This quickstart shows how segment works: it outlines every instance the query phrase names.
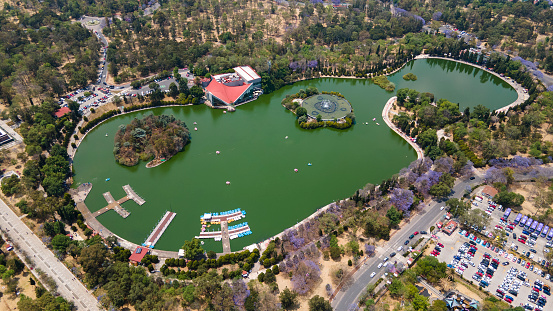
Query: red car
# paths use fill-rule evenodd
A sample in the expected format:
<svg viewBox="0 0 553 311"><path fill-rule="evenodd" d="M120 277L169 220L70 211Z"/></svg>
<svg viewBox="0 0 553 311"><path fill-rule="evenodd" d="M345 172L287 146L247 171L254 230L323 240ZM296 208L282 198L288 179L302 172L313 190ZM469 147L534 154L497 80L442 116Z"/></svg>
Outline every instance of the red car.
<svg viewBox="0 0 553 311"><path fill-rule="evenodd" d="M418 235L419 233L420 232L416 231L412 234L414 235Z"/></svg>
<svg viewBox="0 0 553 311"><path fill-rule="evenodd" d="M441 243L436 244L442 248L444 248L444 245Z"/></svg>
<svg viewBox="0 0 553 311"><path fill-rule="evenodd" d="M526 242L525 240L519 239L518 240L519 242L523 244L527 243Z"/></svg>

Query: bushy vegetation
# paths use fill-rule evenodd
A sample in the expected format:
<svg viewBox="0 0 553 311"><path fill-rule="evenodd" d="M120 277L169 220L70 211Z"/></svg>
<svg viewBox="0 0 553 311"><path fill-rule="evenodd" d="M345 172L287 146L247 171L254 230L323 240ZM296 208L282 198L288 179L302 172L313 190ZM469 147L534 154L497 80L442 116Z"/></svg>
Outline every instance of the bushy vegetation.
<svg viewBox="0 0 553 311"><path fill-rule="evenodd" d="M404 75L403 74L403 79L407 81L416 81L418 79L416 75L412 73L408 73Z"/></svg>
<svg viewBox="0 0 553 311"><path fill-rule="evenodd" d="M374 83L383 89L384 89L387 91L391 92L395 90L395 84L389 81L387 77L388 76L382 75L380 76L378 76L372 79Z"/></svg>
<svg viewBox="0 0 553 311"><path fill-rule="evenodd" d="M128 166L136 165L140 160L163 159L168 160L175 154L183 149L190 139L190 134L184 122L171 115L149 115L141 119L134 119L129 125L120 125L114 140L114 154L118 163Z"/></svg>

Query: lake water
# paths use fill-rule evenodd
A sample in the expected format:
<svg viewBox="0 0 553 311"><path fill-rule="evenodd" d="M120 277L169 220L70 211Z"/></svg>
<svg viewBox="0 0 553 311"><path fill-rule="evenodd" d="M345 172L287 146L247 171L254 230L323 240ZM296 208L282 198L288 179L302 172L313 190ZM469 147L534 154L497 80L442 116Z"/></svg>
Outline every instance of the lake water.
<svg viewBox="0 0 553 311"><path fill-rule="evenodd" d="M132 214L125 220L111 210L97 218L109 229L123 238L141 245L167 209L178 214L154 248L175 251L201 231L200 216L206 212L219 212L239 208L248 212L245 219L253 231L252 235L231 241L232 250L239 250L243 247L266 239L293 225L326 204L349 196L369 182L376 184L396 173L416 158L416 153L407 143L386 126L381 116L382 109L388 99L396 94L387 92L366 80L324 78L296 83L237 108L236 112L226 113L203 106L162 108L128 114L111 119L89 133L81 144L74 158L74 186L89 181L94 185L85 203L92 213L107 205L102 193L110 191L116 200L125 195L122 186L128 184L147 202L140 207L131 200L121 205ZM461 110L481 104L495 110L517 99L517 93L506 83L492 75L470 66L443 60L415 60L388 79L396 84L396 90L404 87L435 93L436 99L445 98L460 105ZM187 123L192 135L191 143L169 161L155 168L147 169L144 162L132 167L117 165L113 155L113 139L119 125L129 123L133 118L151 114L173 114ZM338 91L353 105L357 124L347 130L318 129L305 131L295 124L295 116L280 105L285 94L291 94L313 85L321 91ZM220 252L222 248L220 242L206 242L204 248ZM410 71L418 76L418 81L404 81L401 76Z"/></svg>

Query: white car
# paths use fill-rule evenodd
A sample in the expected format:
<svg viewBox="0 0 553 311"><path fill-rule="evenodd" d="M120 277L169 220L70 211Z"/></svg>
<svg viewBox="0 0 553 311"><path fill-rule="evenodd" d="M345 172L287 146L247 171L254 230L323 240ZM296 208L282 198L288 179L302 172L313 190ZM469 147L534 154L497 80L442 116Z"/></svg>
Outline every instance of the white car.
<svg viewBox="0 0 553 311"><path fill-rule="evenodd" d="M398 252L402 251L403 247L404 246L400 246L399 248L398 246L397 252Z"/></svg>
<svg viewBox="0 0 553 311"><path fill-rule="evenodd" d="M444 210L445 208L445 206L443 206L439 208L441 209L439 210Z"/></svg>
<svg viewBox="0 0 553 311"><path fill-rule="evenodd" d="M376 274L376 272L372 272L370 276L371 278L375 278L374 277Z"/></svg>
<svg viewBox="0 0 553 311"><path fill-rule="evenodd" d="M380 269L383 265L383 263L381 263L378 265L378 269Z"/></svg>

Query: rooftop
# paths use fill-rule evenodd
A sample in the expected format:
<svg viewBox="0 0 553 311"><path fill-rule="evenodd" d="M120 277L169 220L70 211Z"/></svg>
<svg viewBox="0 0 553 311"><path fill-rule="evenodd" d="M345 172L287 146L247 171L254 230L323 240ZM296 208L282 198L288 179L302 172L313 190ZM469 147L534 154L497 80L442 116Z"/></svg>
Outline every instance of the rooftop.
<svg viewBox="0 0 553 311"><path fill-rule="evenodd" d="M137 262L137 263L141 262L141 261L149 251L149 249L145 247L140 247L140 246L136 248L136 249L131 255L128 259L132 262Z"/></svg>
<svg viewBox="0 0 553 311"><path fill-rule="evenodd" d="M55 116L58 118L64 117L63 116L71 111L68 107L63 107L61 108L57 111L55 112Z"/></svg>
<svg viewBox="0 0 553 311"><path fill-rule="evenodd" d="M238 86L227 86L219 82L214 79L205 89L220 100L228 104L234 103L245 91L249 88L250 84L245 84Z"/></svg>

